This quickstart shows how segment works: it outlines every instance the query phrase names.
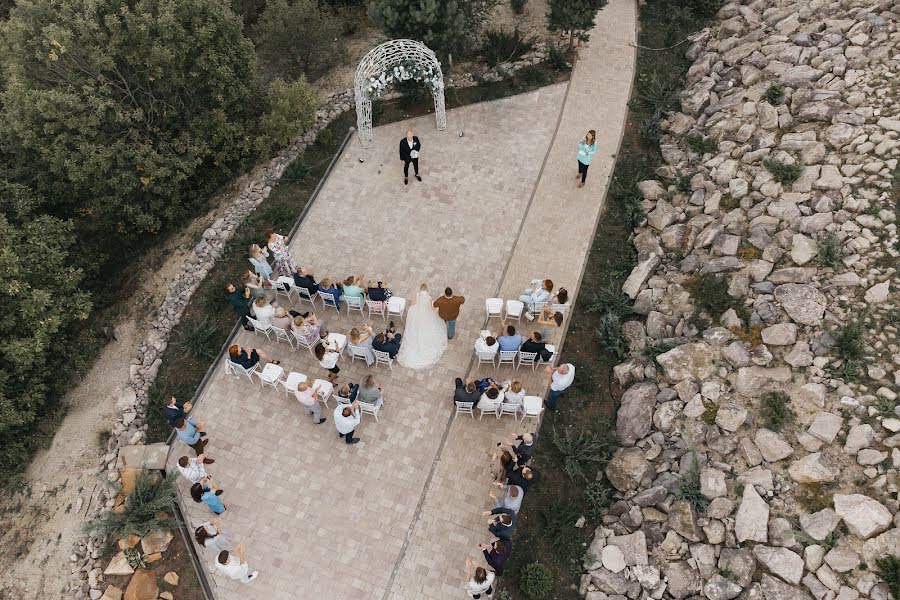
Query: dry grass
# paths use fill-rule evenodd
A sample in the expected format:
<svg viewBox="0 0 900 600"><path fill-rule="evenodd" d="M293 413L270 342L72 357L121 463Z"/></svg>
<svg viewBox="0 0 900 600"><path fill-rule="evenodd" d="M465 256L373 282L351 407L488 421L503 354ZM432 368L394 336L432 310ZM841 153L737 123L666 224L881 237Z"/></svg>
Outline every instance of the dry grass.
<svg viewBox="0 0 900 600"><path fill-rule="evenodd" d="M740 341L750 343L752 349L756 349L762 342L761 334L762 328L758 326L747 327L745 328L734 326L729 329Z"/></svg>

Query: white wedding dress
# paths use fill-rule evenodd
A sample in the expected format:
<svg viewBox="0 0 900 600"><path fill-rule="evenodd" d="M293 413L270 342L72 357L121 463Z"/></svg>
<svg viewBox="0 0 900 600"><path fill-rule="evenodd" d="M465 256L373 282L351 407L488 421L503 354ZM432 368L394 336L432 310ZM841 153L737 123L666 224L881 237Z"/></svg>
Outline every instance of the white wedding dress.
<svg viewBox="0 0 900 600"><path fill-rule="evenodd" d="M401 341L401 345L397 358L399 364L412 369L424 369L436 364L443 354L448 344L446 323L441 319L437 312L433 307L431 298L427 291L419 291L416 300L407 313L406 322Z"/></svg>

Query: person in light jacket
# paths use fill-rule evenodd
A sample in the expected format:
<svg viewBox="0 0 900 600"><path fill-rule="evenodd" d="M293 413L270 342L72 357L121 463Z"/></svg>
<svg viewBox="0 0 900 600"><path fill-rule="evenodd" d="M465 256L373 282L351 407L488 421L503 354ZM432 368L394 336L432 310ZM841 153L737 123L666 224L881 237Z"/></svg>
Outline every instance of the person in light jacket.
<svg viewBox="0 0 900 600"><path fill-rule="evenodd" d="M575 178L580 178L577 188L584 187L588 169L591 163L593 156L597 150L595 130L590 130L586 135L584 139L579 143L577 156L578 164L578 174Z"/></svg>

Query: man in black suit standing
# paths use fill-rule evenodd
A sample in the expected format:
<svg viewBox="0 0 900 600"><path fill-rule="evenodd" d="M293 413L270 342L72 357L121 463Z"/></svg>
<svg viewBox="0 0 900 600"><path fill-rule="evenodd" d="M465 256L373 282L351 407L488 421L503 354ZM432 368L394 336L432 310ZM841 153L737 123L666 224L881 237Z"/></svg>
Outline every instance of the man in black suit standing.
<svg viewBox="0 0 900 600"><path fill-rule="evenodd" d="M399 148L400 159L404 166L404 184L408 184L408 172L410 163L413 164L415 176L418 181L422 181L419 174L418 159L419 153L421 149L421 145L418 137L413 135L413 130L408 130L405 137L400 141Z"/></svg>

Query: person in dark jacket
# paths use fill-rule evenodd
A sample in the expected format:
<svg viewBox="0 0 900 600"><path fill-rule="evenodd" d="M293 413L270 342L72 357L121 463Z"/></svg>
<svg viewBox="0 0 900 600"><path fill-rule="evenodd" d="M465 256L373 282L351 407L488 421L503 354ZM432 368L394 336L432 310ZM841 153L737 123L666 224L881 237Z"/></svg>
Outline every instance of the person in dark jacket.
<svg viewBox="0 0 900 600"><path fill-rule="evenodd" d="M413 164L415 176L418 181L422 180L419 174L418 158L421 150L421 144L418 137L414 136L412 130L408 130L405 137L400 141L399 148L400 159L404 166L404 184L408 184L408 172L410 163Z"/></svg>
<svg viewBox="0 0 900 600"><path fill-rule="evenodd" d="M478 549L482 551L487 563L498 576L503 574L505 565L511 554L512 546L511 540L505 539L497 539L489 545L479 544Z"/></svg>
<svg viewBox="0 0 900 600"><path fill-rule="evenodd" d="M508 472L508 478L507 483L510 485L517 485L522 488L523 493L527 493L530 488L537 484L540 480L540 471L531 467L525 466L520 469L514 470L510 469Z"/></svg>
<svg viewBox="0 0 900 600"><path fill-rule="evenodd" d="M455 381L454 403L467 402L472 402L476 407L480 399L481 395L475 382L471 380L464 382L461 378L457 377Z"/></svg>
<svg viewBox="0 0 900 600"><path fill-rule="evenodd" d="M250 312L249 304L251 296L251 292L249 288L242 286L242 290L238 290L233 283L228 283L225 287L228 301L231 305L234 312L240 318L242 326L247 330L252 331L253 327L249 324L248 319Z"/></svg>
<svg viewBox="0 0 900 600"><path fill-rule="evenodd" d="M498 507L490 511L485 511L485 516L490 515L488 520L489 530L493 535L501 539L511 539L516 527L516 514L513 510L502 507Z"/></svg>

